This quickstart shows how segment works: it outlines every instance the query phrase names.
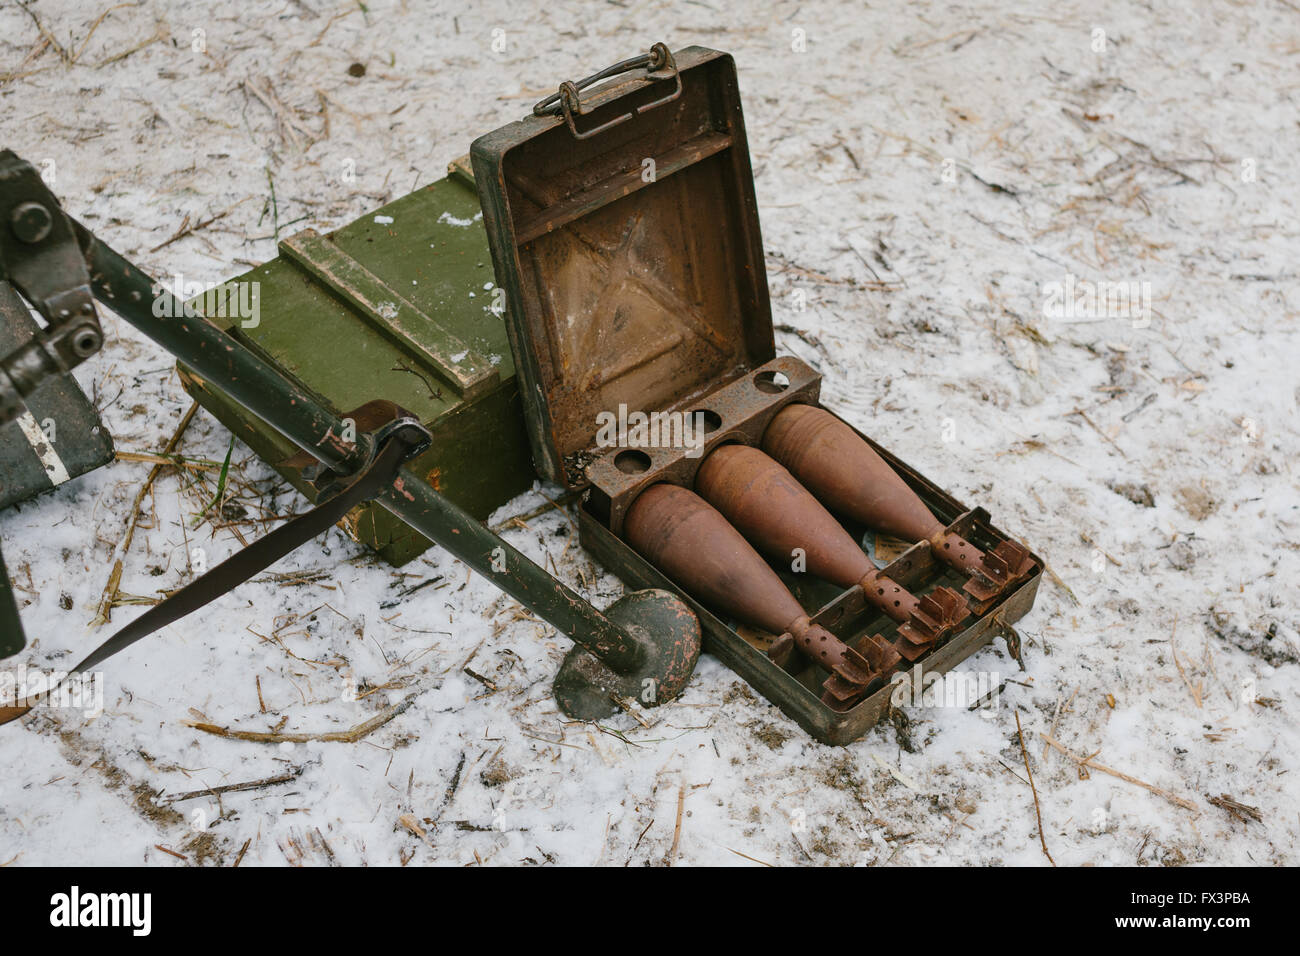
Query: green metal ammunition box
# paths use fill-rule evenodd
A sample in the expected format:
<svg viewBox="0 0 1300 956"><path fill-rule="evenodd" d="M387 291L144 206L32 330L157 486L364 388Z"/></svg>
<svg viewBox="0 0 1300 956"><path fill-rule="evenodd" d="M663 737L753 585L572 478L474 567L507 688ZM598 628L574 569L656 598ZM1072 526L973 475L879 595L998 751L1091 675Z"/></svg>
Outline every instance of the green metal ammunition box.
<svg viewBox="0 0 1300 956"><path fill-rule="evenodd" d="M514 362L495 291L493 269L475 190L458 171L324 236L308 229L280 241L280 255L201 297L201 312L342 415L374 399L389 399L418 417L433 434L433 445L410 466L450 499L480 520L535 481L516 380ZM184 387L210 412L313 502L317 493L298 468L285 465L298 449L267 423L231 401L189 369L180 367ZM369 503L351 512L345 530L397 566L422 553L431 543L381 507Z"/></svg>

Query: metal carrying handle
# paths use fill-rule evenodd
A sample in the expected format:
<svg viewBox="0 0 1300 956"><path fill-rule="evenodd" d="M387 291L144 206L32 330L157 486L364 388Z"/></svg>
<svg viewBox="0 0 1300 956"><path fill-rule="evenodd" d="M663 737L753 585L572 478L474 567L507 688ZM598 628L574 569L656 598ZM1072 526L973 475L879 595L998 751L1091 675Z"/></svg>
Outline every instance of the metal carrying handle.
<svg viewBox="0 0 1300 956"><path fill-rule="evenodd" d="M562 114L574 138L581 140L591 138L640 114L676 99L681 95L681 78L674 59L666 44L659 42L653 45L648 53L620 61L575 83L567 80L561 83L557 91L534 105L532 112L537 116ZM651 80L675 80L674 88L671 93L655 101L641 105L636 109L585 132L579 132L573 117L584 115L591 110L583 108L580 95L582 90L604 79L643 67L646 69L647 78Z"/></svg>

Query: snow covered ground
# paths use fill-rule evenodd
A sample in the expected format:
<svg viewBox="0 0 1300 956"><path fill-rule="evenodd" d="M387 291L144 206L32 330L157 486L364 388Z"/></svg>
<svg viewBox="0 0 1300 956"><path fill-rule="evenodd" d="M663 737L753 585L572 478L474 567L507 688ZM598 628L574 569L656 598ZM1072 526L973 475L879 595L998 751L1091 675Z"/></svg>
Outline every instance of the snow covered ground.
<svg viewBox="0 0 1300 956"><path fill-rule="evenodd" d="M992 719L962 708L915 708L845 749L821 746L708 656L684 696L642 725L625 716L598 727L563 722L549 684L568 642L437 550L397 574L334 530L228 598L106 665L102 716L46 708L0 732L0 863L305 864L1046 864L1014 717L1022 723L1048 850L1059 865L1298 863L1300 478L1296 471L1300 292L1300 11L1293 2L819 3L622 2L441 4L292 0L239 4L39 0L0 6L0 143L43 167L67 208L154 275L215 282L275 255L268 171L282 228L337 226L439 175L475 135L518 117L558 83L662 41L727 49L739 64L780 348L820 368L829 405L1049 560L1036 607L1022 623L1028 671L1019 673L998 642L963 665L1011 679ZM109 632L87 630L148 463L120 461L0 518L32 646L7 666L64 667ZM232 458L233 509L195 521L215 487L212 472L163 473L147 496L120 590L145 597L186 582L193 547L215 563L261 527L239 519L302 505L238 442ZM78 372L122 451L160 451L189 404L167 355L112 316L105 350ZM552 510L508 538L602 607L622 588L579 549L566 517ZM1137 283L1137 314L1064 315L1052 307L1066 283ZM358 742L263 743L217 737L189 723L286 733L345 731L408 699L406 709ZM221 461L229 434L201 411L181 439L184 455ZM1047 751L1039 734L1162 793ZM164 796L276 777L257 789L169 802ZM495 521L545 503L537 491L507 505ZM400 590L440 573L445 580L387 608ZM180 228L220 217L153 252Z"/></svg>

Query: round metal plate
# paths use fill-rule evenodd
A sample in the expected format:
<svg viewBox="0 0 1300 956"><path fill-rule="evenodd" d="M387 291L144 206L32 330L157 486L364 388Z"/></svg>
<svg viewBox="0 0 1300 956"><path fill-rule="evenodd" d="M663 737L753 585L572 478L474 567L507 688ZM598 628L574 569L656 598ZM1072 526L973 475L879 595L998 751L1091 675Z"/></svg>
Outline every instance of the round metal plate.
<svg viewBox="0 0 1300 956"><path fill-rule="evenodd" d="M648 589L625 595L605 611L606 616L616 623L645 638L651 650L644 663L629 674L618 674L588 651L576 645L568 654L555 679L554 693L561 710L574 719L594 721L617 713L620 709L615 699L634 699L649 708L675 698L687 684L697 662L701 646L701 631L697 617L680 598L668 591Z"/></svg>

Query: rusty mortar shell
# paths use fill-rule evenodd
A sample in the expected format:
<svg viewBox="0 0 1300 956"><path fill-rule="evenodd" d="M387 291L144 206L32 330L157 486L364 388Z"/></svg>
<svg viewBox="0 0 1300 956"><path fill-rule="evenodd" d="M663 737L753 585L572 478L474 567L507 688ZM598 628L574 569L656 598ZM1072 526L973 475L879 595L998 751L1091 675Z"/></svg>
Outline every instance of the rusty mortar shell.
<svg viewBox="0 0 1300 956"><path fill-rule="evenodd" d="M859 587L867 601L898 622L899 640L894 644L899 654L912 662L949 635L970 613L962 597L943 586L919 597L883 574L829 511L779 463L757 448L730 443L717 448L703 462L696 476L695 492L716 508L742 535L775 561L792 561L801 556L808 573L846 588Z"/></svg>
<svg viewBox="0 0 1300 956"><path fill-rule="evenodd" d="M982 609L1034 570L1029 551L1013 541L1004 541L986 553L958 534L943 525L894 469L848 426L822 408L792 403L775 416L762 438L762 449L783 465L827 507L876 530L911 542L926 541L936 557L970 577L963 588Z"/></svg>
<svg viewBox="0 0 1300 956"><path fill-rule="evenodd" d="M627 512L623 531L627 544L703 604L743 622L779 635L768 654L780 664L795 645L812 661L831 673L823 685L826 702L842 710L858 700L884 673L856 651L810 619L777 575L726 518L691 490L661 482L640 493Z"/></svg>

